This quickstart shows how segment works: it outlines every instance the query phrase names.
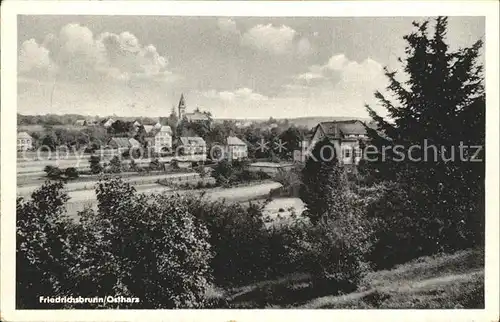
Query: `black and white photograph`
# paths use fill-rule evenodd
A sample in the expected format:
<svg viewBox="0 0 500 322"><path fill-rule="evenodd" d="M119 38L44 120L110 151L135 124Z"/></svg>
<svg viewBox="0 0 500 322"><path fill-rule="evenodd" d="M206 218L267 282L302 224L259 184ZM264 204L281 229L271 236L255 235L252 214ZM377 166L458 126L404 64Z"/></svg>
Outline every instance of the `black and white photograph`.
<svg viewBox="0 0 500 322"><path fill-rule="evenodd" d="M238 312L251 309L313 313L319 308L329 320L328 310L429 309L479 313L477 321L498 320L498 194L498 166L498 88L485 83L492 73L498 82L498 29L492 33L494 41L489 48L491 18L498 25L498 12L485 16L499 4L483 2L483 14L440 14L444 11L387 15L381 7L378 14L335 14L333 7L323 15L302 13L295 16L280 14L277 3L263 15L229 11L219 14L169 13L168 2L146 3L147 12L76 12L10 13L12 46L8 60L2 56L2 66L14 72L8 85L2 69L2 93L9 90L12 101L2 100L2 270L9 265L10 304L20 317L23 311L75 312L71 320L86 319L84 311L124 310L123 316L105 315L107 319L127 320L127 311L143 310L204 309ZM2 319L10 320L3 307Z"/></svg>

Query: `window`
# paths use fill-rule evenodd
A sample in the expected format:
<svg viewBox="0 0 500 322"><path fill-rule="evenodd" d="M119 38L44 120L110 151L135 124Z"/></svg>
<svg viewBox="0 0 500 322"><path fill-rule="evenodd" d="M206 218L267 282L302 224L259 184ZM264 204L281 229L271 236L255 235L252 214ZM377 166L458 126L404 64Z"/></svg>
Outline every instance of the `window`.
<svg viewBox="0 0 500 322"><path fill-rule="evenodd" d="M356 158L360 158L362 154L362 152L360 148L356 148L355 151L355 156Z"/></svg>
<svg viewBox="0 0 500 322"><path fill-rule="evenodd" d="M351 150L350 148L346 148L343 150L344 154L344 158L350 158L351 156Z"/></svg>

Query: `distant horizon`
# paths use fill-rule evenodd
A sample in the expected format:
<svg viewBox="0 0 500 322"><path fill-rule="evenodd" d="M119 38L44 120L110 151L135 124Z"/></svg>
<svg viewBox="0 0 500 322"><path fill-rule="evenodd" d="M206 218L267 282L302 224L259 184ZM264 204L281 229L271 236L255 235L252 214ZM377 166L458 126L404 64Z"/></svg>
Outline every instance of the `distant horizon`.
<svg viewBox="0 0 500 322"><path fill-rule="evenodd" d="M212 119L217 120L260 120L265 121L271 118L278 120L306 119L321 119L328 118L343 119L347 120L351 119L356 120L371 120L371 117L342 116L322 116L318 115L316 116L306 116L290 117L260 117L250 118L252 117L245 118L241 118L233 117L235 118L221 117L212 117ZM84 114L74 113L55 113L35 114L31 114L17 113L17 115L26 116L45 116L49 115L64 116L76 116L87 117L110 118L114 117L117 118L128 118L126 119L135 118L149 118L153 119L163 117L168 117L168 115L164 116L134 116L112 115L107 115L103 116L99 115Z"/></svg>

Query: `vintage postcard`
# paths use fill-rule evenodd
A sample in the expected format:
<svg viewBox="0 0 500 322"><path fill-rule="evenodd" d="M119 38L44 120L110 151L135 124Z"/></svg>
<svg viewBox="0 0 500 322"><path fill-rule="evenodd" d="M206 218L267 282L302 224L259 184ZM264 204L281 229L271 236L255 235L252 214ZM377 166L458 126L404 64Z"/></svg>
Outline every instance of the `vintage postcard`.
<svg viewBox="0 0 500 322"><path fill-rule="evenodd" d="M175 321L334 320L499 321L498 93L498 2L492 2L175 2L26 2L8 1L2 6L1 213L1 316L4 321L170 320Z"/></svg>

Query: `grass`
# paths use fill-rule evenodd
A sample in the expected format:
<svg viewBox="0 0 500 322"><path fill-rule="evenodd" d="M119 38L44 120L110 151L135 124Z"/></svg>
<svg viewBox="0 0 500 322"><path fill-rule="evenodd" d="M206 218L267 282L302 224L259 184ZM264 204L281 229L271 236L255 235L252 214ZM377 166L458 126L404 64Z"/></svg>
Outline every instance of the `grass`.
<svg viewBox="0 0 500 322"><path fill-rule="evenodd" d="M484 258L483 251L478 249L461 251L453 254L444 254L428 257L423 257L388 270L373 272L366 275L356 291L348 294L340 295L334 295L336 290L315 286L310 276L306 274L294 274L278 279L260 282L242 287L224 290L213 288L208 296L217 303L223 303L224 307L235 308L293 308L316 309L372 309L376 308L395 309L417 309L421 308L438 309L473 308L477 309L484 308Z"/></svg>

